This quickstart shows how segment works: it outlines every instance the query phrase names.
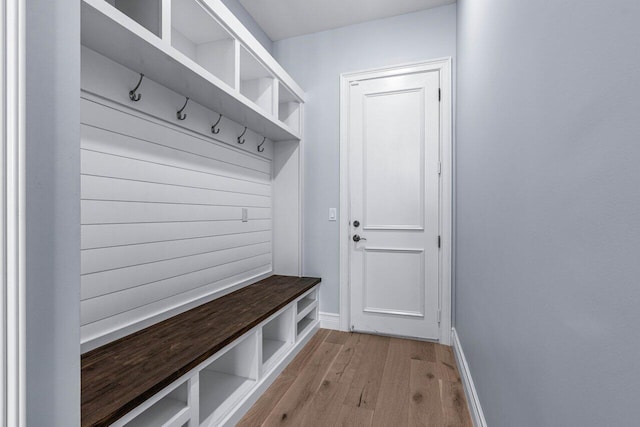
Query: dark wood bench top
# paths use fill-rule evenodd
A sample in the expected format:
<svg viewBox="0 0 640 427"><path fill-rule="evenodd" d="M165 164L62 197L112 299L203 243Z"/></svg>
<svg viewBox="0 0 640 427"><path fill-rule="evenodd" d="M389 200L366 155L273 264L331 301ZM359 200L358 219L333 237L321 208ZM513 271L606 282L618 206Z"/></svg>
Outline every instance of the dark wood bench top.
<svg viewBox="0 0 640 427"><path fill-rule="evenodd" d="M261 281L219 298L81 355L81 410L82 426L108 426L254 327L320 282L319 278L303 278L275 275Z"/></svg>

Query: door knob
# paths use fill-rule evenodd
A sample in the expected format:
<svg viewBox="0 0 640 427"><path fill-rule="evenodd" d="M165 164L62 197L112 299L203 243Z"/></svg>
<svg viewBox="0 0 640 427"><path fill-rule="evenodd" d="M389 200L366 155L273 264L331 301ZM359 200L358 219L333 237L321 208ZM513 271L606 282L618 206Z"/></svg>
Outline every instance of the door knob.
<svg viewBox="0 0 640 427"><path fill-rule="evenodd" d="M354 242L358 242L362 240L366 240L365 241L368 239L360 237L358 234L355 234L352 239L353 239Z"/></svg>

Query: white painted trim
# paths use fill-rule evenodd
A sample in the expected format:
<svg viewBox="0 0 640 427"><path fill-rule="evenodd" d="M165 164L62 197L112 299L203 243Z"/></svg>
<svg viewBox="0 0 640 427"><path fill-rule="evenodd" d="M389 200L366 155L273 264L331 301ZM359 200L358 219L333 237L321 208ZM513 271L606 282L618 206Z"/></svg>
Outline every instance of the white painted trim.
<svg viewBox="0 0 640 427"><path fill-rule="evenodd" d="M25 369L26 346L25 287L25 149L25 2L18 0L6 0L0 8L0 20L1 80L2 104L0 108L2 119L2 150L0 155L3 174L0 178L1 184L1 227L0 232L2 243L0 250L2 261L1 319L0 319L2 342L0 409L2 425L21 427L26 426L25 395L26 380Z"/></svg>
<svg viewBox="0 0 640 427"><path fill-rule="evenodd" d="M340 246L340 330L346 331L350 329L349 272L349 240L350 234L349 225L348 138L348 119L349 89L351 82L422 71L439 71L442 99L440 105L440 146L442 167L441 171L440 232L441 238L439 286L441 318L439 342L446 345L451 344L452 306L451 298L452 290L451 278L452 274L452 173L452 76L451 57L404 64L371 70L343 73L340 77Z"/></svg>
<svg viewBox="0 0 640 427"><path fill-rule="evenodd" d="M324 329L338 330L342 330L341 327L341 319L339 314L333 313L319 312L320 327Z"/></svg>
<svg viewBox="0 0 640 427"><path fill-rule="evenodd" d="M473 423L475 427L487 427L487 424L480 403L471 374L470 370L455 328L452 328L452 343L456 360L461 377Z"/></svg>

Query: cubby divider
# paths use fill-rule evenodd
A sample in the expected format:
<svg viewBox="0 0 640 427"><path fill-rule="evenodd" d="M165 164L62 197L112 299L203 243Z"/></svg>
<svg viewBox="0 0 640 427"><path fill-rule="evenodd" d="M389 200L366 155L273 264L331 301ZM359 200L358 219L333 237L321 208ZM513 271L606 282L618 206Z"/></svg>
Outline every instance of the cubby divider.
<svg viewBox="0 0 640 427"><path fill-rule="evenodd" d="M293 325L292 308L289 308L278 315L266 323L262 328L262 362L265 371L268 371L281 357L286 351L292 347L294 342L293 331Z"/></svg>
<svg viewBox="0 0 640 427"><path fill-rule="evenodd" d="M277 84L272 73L243 46L240 50L240 93L250 100L269 115L274 115L275 111L274 105L277 100L275 88Z"/></svg>
<svg viewBox="0 0 640 427"><path fill-rule="evenodd" d="M280 84L278 90L278 120L283 123L295 132L299 133L301 129L301 102L289 89L282 84Z"/></svg>
<svg viewBox="0 0 640 427"><path fill-rule="evenodd" d="M315 324L317 320L317 306L307 314L301 319L297 322L296 327L296 335L297 339L301 339L305 334Z"/></svg>

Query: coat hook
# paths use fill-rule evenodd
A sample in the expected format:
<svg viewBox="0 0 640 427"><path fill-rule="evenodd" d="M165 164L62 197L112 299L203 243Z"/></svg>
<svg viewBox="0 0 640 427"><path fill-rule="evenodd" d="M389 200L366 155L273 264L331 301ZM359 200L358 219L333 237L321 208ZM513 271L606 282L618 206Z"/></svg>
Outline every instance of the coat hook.
<svg viewBox="0 0 640 427"><path fill-rule="evenodd" d="M144 75L143 73L140 73L140 77L139 80L134 89L133 89L129 92L129 96L130 100L136 102L140 100L141 98L141 94L137 93L136 92L140 86L142 82Z"/></svg>
<svg viewBox="0 0 640 427"><path fill-rule="evenodd" d="M237 138L238 145L239 144L244 144L246 142L245 139L242 139L241 141L242 135L243 137L247 130L247 127L245 126L243 131Z"/></svg>
<svg viewBox="0 0 640 427"><path fill-rule="evenodd" d="M266 140L266 137L263 137L263 141L257 146L257 151L260 152L264 152L265 149L262 147Z"/></svg>
<svg viewBox="0 0 640 427"><path fill-rule="evenodd" d="M219 117L215 124L213 124L211 128L211 132L214 134L219 134L220 130L221 129L215 127L220 123L220 122L223 116L222 114L219 114Z"/></svg>
<svg viewBox="0 0 640 427"><path fill-rule="evenodd" d="M189 99L187 96L184 104L181 109L177 111L176 115L178 120L185 120L187 116L187 114L186 113L182 114L188 103Z"/></svg>

